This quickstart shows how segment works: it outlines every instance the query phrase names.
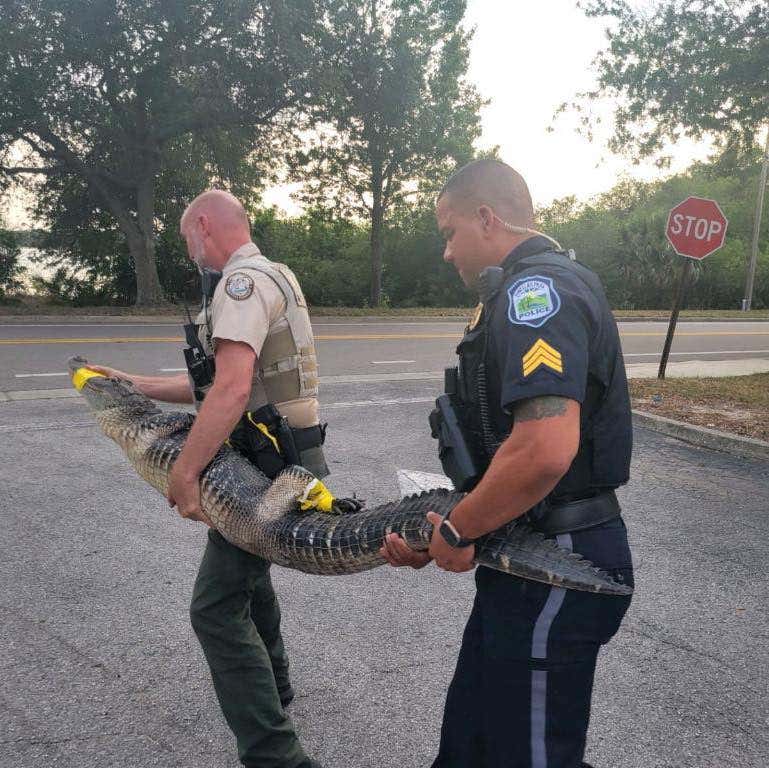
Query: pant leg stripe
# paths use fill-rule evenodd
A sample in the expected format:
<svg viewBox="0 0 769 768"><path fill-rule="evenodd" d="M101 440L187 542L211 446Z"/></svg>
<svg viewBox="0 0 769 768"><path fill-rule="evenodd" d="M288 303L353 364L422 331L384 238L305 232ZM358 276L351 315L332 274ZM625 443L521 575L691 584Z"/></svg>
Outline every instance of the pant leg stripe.
<svg viewBox="0 0 769 768"><path fill-rule="evenodd" d="M547 768L546 726L547 722L547 670L533 670L531 681L531 768ZM533 659L546 659L549 633L553 622L563 603L566 591L559 587L551 587L547 600L535 624L532 636L532 648L531 655ZM559 546L570 551L574 549L571 534L559 534L556 539Z"/></svg>
<svg viewBox="0 0 769 768"><path fill-rule="evenodd" d="M551 587L546 603L538 617L533 631L531 657L535 659L547 659L547 643L551 626L562 605L566 592L565 588ZM556 539L558 545L571 551L573 546L571 534L559 534Z"/></svg>
<svg viewBox="0 0 769 768"><path fill-rule="evenodd" d="M543 670L534 670L532 673L531 688L531 768L547 768L546 733L547 672Z"/></svg>

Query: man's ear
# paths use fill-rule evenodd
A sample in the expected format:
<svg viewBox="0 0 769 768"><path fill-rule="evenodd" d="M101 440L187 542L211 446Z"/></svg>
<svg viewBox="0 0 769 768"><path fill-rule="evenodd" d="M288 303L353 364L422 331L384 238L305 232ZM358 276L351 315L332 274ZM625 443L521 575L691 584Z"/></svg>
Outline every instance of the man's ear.
<svg viewBox="0 0 769 768"><path fill-rule="evenodd" d="M490 232L493 226L495 217L494 211L487 205L482 205L477 210L477 214L481 221L484 232L486 234Z"/></svg>
<svg viewBox="0 0 769 768"><path fill-rule="evenodd" d="M197 222L199 230L201 234L204 238L210 236L210 221L209 217L205 214L200 214L197 218Z"/></svg>

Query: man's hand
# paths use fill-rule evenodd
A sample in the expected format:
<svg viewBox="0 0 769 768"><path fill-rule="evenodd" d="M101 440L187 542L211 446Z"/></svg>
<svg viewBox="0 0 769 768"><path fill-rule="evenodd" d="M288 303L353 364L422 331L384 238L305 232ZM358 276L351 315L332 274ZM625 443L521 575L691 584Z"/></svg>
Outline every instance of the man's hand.
<svg viewBox="0 0 769 768"><path fill-rule="evenodd" d="M427 520L434 525L429 553L431 557L435 559L436 565L441 569L452 572L463 572L471 570L475 567L475 544L459 548L451 547L445 540L438 529L444 518L432 511L427 513Z"/></svg>
<svg viewBox="0 0 769 768"><path fill-rule="evenodd" d="M393 567L409 566L415 569L420 569L429 563L432 558L427 552L418 552L410 549L402 538L398 534L391 533L386 536L382 547L378 553Z"/></svg>
<svg viewBox="0 0 769 768"><path fill-rule="evenodd" d="M84 367L89 370L91 370L101 374L109 378L118 378L130 381L130 375L117 369L106 366L102 366L93 364L86 364Z"/></svg>
<svg viewBox="0 0 769 768"><path fill-rule="evenodd" d="M200 504L200 496L199 477L186 473L182 467L177 462L170 471L167 495L170 507L176 506L178 512L183 518L195 520L205 523L209 527L214 528L212 523L202 510Z"/></svg>

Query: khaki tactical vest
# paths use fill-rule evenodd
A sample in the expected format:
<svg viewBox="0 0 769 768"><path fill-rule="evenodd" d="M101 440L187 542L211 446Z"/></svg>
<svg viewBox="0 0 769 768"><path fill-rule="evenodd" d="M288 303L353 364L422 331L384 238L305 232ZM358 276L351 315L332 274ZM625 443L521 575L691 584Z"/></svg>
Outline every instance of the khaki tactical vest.
<svg viewBox="0 0 769 768"><path fill-rule="evenodd" d="M256 272L268 276L285 301L285 308L280 317L272 320L262 347L258 354L258 365L255 369L247 410L254 410L268 403L276 405L294 427L313 426L318 423L318 368L313 336L306 301L295 275L287 266L270 261L253 245L253 254L237 255L225 266L217 291L223 289L229 275L235 272ZM215 306L208 309L208 320L204 309L197 317L198 335L207 355L213 353L212 333L216 327Z"/></svg>

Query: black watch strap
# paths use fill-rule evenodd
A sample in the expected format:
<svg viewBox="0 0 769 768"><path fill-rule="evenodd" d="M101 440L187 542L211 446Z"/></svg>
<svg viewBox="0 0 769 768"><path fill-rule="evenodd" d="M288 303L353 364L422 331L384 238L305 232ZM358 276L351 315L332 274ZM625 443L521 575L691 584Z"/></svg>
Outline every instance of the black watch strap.
<svg viewBox="0 0 769 768"><path fill-rule="evenodd" d="M473 544L474 540L470 539L466 539L462 537L446 515L439 527L439 531L446 542L453 548L463 548Z"/></svg>

